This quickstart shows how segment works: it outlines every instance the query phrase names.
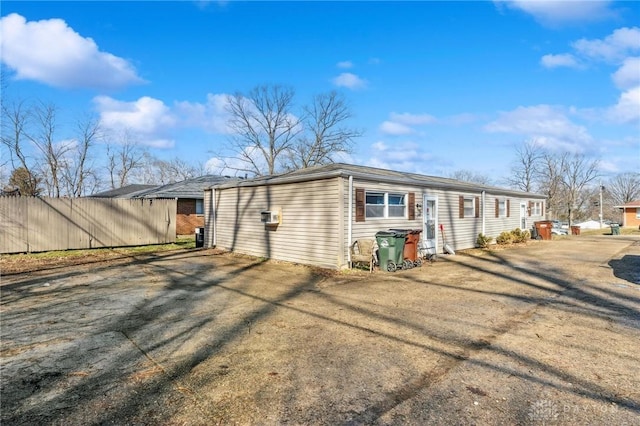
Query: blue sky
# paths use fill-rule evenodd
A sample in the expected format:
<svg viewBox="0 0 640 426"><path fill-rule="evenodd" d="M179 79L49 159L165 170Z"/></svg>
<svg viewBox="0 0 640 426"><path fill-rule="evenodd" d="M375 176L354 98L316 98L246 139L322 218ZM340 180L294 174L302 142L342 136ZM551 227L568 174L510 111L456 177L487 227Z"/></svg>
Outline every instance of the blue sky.
<svg viewBox="0 0 640 426"><path fill-rule="evenodd" d="M496 183L508 175L518 145L531 140L551 150L577 152L600 159L603 176L640 169L640 2L562 1L384 2L79 2L2 2L1 61L8 85L3 96L44 100L58 106L60 123L72 123L75 117L88 111L98 114L105 128L130 130L137 140L159 158L215 163L210 157L228 142L224 104L227 95L263 84L282 84L294 87L299 104L308 102L313 95L336 89L345 95L355 116L349 124L364 131L346 162L434 175L447 175L461 168L487 175ZM71 130L62 126L57 134L61 141L70 138Z"/></svg>

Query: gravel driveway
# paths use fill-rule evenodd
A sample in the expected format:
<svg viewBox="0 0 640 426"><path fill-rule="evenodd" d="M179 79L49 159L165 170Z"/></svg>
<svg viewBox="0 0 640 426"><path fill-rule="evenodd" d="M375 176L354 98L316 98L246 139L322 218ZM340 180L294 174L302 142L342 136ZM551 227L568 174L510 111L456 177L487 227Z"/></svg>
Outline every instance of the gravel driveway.
<svg viewBox="0 0 640 426"><path fill-rule="evenodd" d="M337 273L208 250L185 251L2 276L1 285L1 424L167 424L275 424L640 424L640 238L623 236L576 237L550 241L533 241L525 246L487 252L476 251L445 257L419 268L394 273L353 271Z"/></svg>

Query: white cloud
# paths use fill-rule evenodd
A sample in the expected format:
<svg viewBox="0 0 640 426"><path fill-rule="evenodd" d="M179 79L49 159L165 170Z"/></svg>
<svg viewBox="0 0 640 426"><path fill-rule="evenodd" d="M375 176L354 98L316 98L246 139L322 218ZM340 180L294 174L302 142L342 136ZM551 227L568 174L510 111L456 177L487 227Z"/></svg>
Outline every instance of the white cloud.
<svg viewBox="0 0 640 426"><path fill-rule="evenodd" d="M353 68L354 64L350 61L342 61L340 62L339 62L335 65L339 68L348 69Z"/></svg>
<svg viewBox="0 0 640 426"><path fill-rule="evenodd" d="M412 134L418 132L411 126L418 126L437 122L436 118L428 114L395 113L393 111L390 115L390 120L385 121L380 125L379 129L382 133L395 136Z"/></svg>
<svg viewBox="0 0 640 426"><path fill-rule="evenodd" d="M631 57L624 60L622 65L612 76L614 82L618 88L625 89L631 88L640 85L640 57Z"/></svg>
<svg viewBox="0 0 640 426"><path fill-rule="evenodd" d="M382 141L377 141L371 145L371 149L367 151L370 155L362 164L373 167L401 171L419 173L425 174L428 167L433 167L434 163L434 155L423 151L424 146L412 141L408 141L396 143L389 145Z"/></svg>
<svg viewBox="0 0 640 426"><path fill-rule="evenodd" d="M366 80L362 79L356 75L351 73L343 73L332 80L333 84L340 87L345 87L353 90L365 88L367 84Z"/></svg>
<svg viewBox="0 0 640 426"><path fill-rule="evenodd" d="M382 60L376 57L373 57L368 60L368 64L373 65L377 65L381 64Z"/></svg>
<svg viewBox="0 0 640 426"><path fill-rule="evenodd" d="M621 93L617 103L611 107L606 112L606 119L615 123L640 123L640 85Z"/></svg>
<svg viewBox="0 0 640 426"><path fill-rule="evenodd" d="M640 28L636 27L629 28L625 27L614 30L616 31L603 39L597 39L593 40L581 39L573 43L572 46L578 54L590 59L604 61L610 63L618 63L631 54L640 51Z"/></svg>
<svg viewBox="0 0 640 426"><path fill-rule="evenodd" d="M547 68L565 67L574 68L578 68L580 65L574 56L570 54L559 54L555 55L553 54L549 54L543 56L541 60L542 65Z"/></svg>
<svg viewBox="0 0 640 426"><path fill-rule="evenodd" d="M107 130L118 133L126 131L140 143L148 146L164 148L173 146L174 142L169 138L164 137L165 133L177 125L177 120L170 110L162 101L148 97L142 97L135 101L131 102L120 101L107 96L97 96L93 101L100 115L101 126Z"/></svg>
<svg viewBox="0 0 640 426"><path fill-rule="evenodd" d="M519 10L531 15L537 20L542 23L550 25L554 25L564 23L569 23L595 21L614 17L618 14L611 7L612 2L608 0L601 1L595 0L527 0L494 0L494 4L500 8L504 6L511 9Z"/></svg>
<svg viewBox="0 0 640 426"><path fill-rule="evenodd" d="M408 125L419 125L428 124L436 122L436 118L431 115L427 114L422 114L400 113L402 114L395 113L391 113L390 117L393 121Z"/></svg>
<svg viewBox="0 0 640 426"><path fill-rule="evenodd" d="M518 134L527 139L535 140L538 144L553 149L558 149L581 152L592 143L593 139L585 127L573 123L561 108L554 107L547 105L540 105L528 107L519 107L512 111L500 113L498 118L485 126L485 130L489 132Z"/></svg>
<svg viewBox="0 0 640 426"><path fill-rule="evenodd" d="M71 88L79 87L90 88L116 88L143 82L129 62L112 54L100 51L93 39L83 37L73 30L62 19L53 19L27 22L25 18L14 13L0 19L0 29L1 61L16 73L16 78L37 81L56 87Z"/></svg>
<svg viewBox="0 0 640 426"><path fill-rule="evenodd" d="M211 133L231 134L232 130L228 126L228 122L229 116L227 111L228 99L228 95L224 94L208 94L206 104L183 101L176 103L176 113L181 117L182 121L185 125L199 127Z"/></svg>
<svg viewBox="0 0 640 426"><path fill-rule="evenodd" d="M379 130L383 133L389 135L406 135L410 134L415 133L415 130L408 126L397 122L389 121L385 121L380 125Z"/></svg>

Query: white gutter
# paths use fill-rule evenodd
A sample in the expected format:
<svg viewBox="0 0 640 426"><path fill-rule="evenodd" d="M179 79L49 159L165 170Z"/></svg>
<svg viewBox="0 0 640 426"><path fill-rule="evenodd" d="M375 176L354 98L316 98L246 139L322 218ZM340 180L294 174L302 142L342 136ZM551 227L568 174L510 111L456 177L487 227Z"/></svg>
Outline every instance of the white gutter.
<svg viewBox="0 0 640 426"><path fill-rule="evenodd" d="M350 249L352 242L352 228L353 206L353 177L351 174L348 181L349 182L348 197L348 240L347 238L348 246L348 261L350 265L351 259Z"/></svg>
<svg viewBox="0 0 640 426"><path fill-rule="evenodd" d="M481 194L481 199L482 219L482 229L481 231L483 235L486 235L485 220L486 209L485 207L486 195L486 191L483 190Z"/></svg>

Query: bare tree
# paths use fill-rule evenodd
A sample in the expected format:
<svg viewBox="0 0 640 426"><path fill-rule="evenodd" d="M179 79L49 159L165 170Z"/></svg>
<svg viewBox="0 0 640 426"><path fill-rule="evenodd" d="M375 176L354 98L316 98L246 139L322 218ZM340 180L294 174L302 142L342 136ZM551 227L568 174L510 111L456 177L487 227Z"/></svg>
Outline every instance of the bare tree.
<svg viewBox="0 0 640 426"><path fill-rule="evenodd" d="M516 158L511 168L511 175L507 180L510 187L527 192L534 192L536 181L539 176L539 169L544 165L542 161L544 154L539 146L533 141L528 141L516 149Z"/></svg>
<svg viewBox="0 0 640 426"><path fill-rule="evenodd" d="M292 112L293 107L294 89L282 86L274 86L260 86L253 89L245 96L240 93L227 98L228 103L227 110L230 115L229 125L235 135L231 138L233 157L240 164L234 165L227 161L225 167L257 175L274 174L283 160L282 156L293 148L296 136L304 129L301 122Z"/></svg>
<svg viewBox="0 0 640 426"><path fill-rule="evenodd" d="M3 97L2 106L2 117L1 140L2 144L8 152L8 161L11 165L11 170L16 170L20 168L25 170L24 176L32 181L25 185L31 188L36 188L40 180L37 173L37 165L33 159L29 158L26 152L25 145L28 139L27 134L27 129L32 118L32 110L24 101L9 103Z"/></svg>
<svg viewBox="0 0 640 426"><path fill-rule="evenodd" d="M563 196L562 176L565 162L568 154L564 153L559 155L554 155L545 151L541 158L541 164L538 170L538 191L546 195L547 199L546 210L547 217L552 218L558 218L563 209L566 204L562 202Z"/></svg>
<svg viewBox="0 0 640 426"><path fill-rule="evenodd" d="M117 142L107 144L107 151L106 156L107 162L106 166L112 190L126 185L130 183L130 179L136 170L140 169L144 165L147 154L135 142L130 132L125 130L119 134Z"/></svg>
<svg viewBox="0 0 640 426"><path fill-rule="evenodd" d="M155 170L155 181L152 183L165 184L177 182L196 177L204 174L202 168L197 167L177 158L168 161L157 159L155 159L150 163Z"/></svg>
<svg viewBox="0 0 640 426"><path fill-rule="evenodd" d="M460 169L462 170L457 170L449 174L450 178L466 182L471 182L483 185L491 185L491 180L488 176L478 173L474 172L470 170Z"/></svg>
<svg viewBox="0 0 640 426"><path fill-rule="evenodd" d="M628 172L619 174L610 179L607 184L606 189L615 204L621 205L633 201L640 199L640 173L636 172Z"/></svg>
<svg viewBox="0 0 640 426"><path fill-rule="evenodd" d="M336 154L351 152L353 139L362 135L362 132L345 126L345 122L353 116L343 96L335 91L314 96L311 105L303 107L305 127L308 133L303 135L291 148L287 154L288 160L287 168L291 170L332 163Z"/></svg>
<svg viewBox="0 0 640 426"><path fill-rule="evenodd" d="M66 191L69 196L79 197L96 189L97 183L95 177L95 173L91 159L90 151L96 141L100 136L100 130L99 121L94 117L85 117L77 122L77 129L78 135L75 140L74 146L68 151L66 156L61 160L62 177L65 183Z"/></svg>
<svg viewBox="0 0 640 426"><path fill-rule="evenodd" d="M49 196L56 197L60 197L61 193L61 184L62 160L65 155L70 149L70 145L66 143L55 143L56 119L56 107L51 104L40 103L33 109L34 123L33 132L29 132L27 136L39 150L42 157L42 161L40 167Z"/></svg>
<svg viewBox="0 0 640 426"><path fill-rule="evenodd" d="M588 184L598 177L598 172L597 168L599 163L597 160L587 160L583 154L574 154L565 157L562 166L561 182L565 190L569 225L572 224L574 210L580 209L582 205L578 202L581 200L581 193L586 186Z"/></svg>

